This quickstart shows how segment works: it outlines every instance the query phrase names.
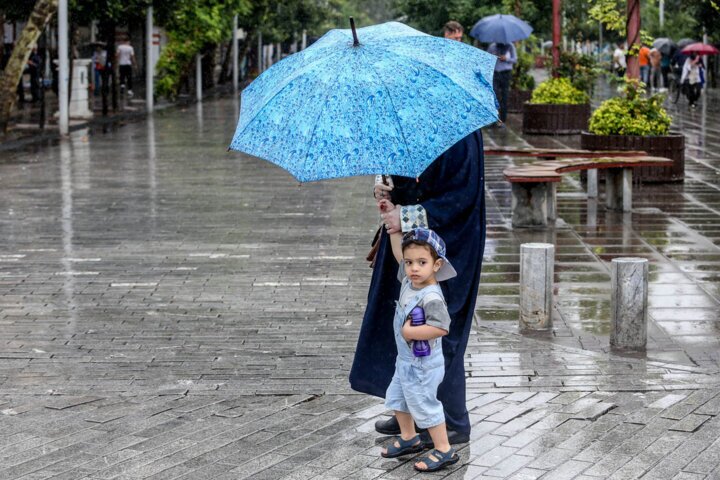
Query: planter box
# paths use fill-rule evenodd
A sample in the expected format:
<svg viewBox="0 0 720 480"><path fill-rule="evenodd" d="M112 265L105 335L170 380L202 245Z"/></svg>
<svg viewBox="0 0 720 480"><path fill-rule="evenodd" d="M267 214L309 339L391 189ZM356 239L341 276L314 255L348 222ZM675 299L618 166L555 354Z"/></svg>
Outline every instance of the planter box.
<svg viewBox="0 0 720 480"><path fill-rule="evenodd" d="M530 100L532 95L532 91L510 90L509 92L507 109L508 113L522 113L524 104Z"/></svg>
<svg viewBox="0 0 720 480"><path fill-rule="evenodd" d="M647 152L651 156L657 156L672 159L675 164L671 167L641 167L633 170L633 179L638 181L651 183L656 182L680 182L684 180L684 136L680 134L674 134L663 136L606 135L597 135L582 131L580 140L581 148L589 150L639 150Z"/></svg>
<svg viewBox="0 0 720 480"><path fill-rule="evenodd" d="M587 130L590 114L590 104L535 104L525 103L523 110L523 133L528 134L576 134L581 132Z"/></svg>

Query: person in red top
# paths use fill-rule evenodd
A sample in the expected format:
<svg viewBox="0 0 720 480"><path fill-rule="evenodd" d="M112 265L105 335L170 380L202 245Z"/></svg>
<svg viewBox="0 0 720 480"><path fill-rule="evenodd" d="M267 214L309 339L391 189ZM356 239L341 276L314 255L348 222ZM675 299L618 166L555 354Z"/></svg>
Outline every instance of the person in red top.
<svg viewBox="0 0 720 480"><path fill-rule="evenodd" d="M643 44L640 49L638 55L639 59L640 71L640 80L646 84L649 84L650 70L650 50L647 45Z"/></svg>

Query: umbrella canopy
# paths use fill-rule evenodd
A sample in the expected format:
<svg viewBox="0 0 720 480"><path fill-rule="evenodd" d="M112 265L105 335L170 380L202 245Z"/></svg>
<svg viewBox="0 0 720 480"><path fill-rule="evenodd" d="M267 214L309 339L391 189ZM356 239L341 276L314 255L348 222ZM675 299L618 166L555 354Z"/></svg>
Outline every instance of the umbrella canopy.
<svg viewBox="0 0 720 480"><path fill-rule="evenodd" d="M665 37L661 37L655 39L652 44L654 48L658 49L662 54L669 55L676 49L676 44L670 39Z"/></svg>
<svg viewBox="0 0 720 480"><path fill-rule="evenodd" d="M512 15L506 14L497 14L481 18L470 31L470 36L484 43L502 43L506 44L516 41L523 40L529 37L533 30L531 26L522 20Z"/></svg>
<svg viewBox="0 0 720 480"><path fill-rule="evenodd" d="M697 41L689 38L683 38L676 42L677 47L681 49L691 44L696 43L697 43Z"/></svg>
<svg viewBox="0 0 720 480"><path fill-rule="evenodd" d="M495 57L467 44L428 35L396 22L357 29L357 45L350 30L331 30L310 47L275 64L251 83L242 93L240 118L230 148L268 160L286 169L301 182L339 177L372 174L391 174L416 178L439 155L470 133L497 120L497 111L492 84Z"/></svg>
<svg viewBox="0 0 720 480"><path fill-rule="evenodd" d="M714 55L720 53L718 49L712 45L702 43L698 42L699 43L694 43L685 47L680 51L684 54L688 54L695 53L699 55Z"/></svg>

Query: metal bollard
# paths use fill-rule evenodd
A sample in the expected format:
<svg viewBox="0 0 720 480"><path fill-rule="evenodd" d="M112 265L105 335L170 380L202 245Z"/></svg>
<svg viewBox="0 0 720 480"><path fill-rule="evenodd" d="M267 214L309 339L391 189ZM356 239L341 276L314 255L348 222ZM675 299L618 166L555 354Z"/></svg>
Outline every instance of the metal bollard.
<svg viewBox="0 0 720 480"><path fill-rule="evenodd" d="M519 326L521 330L547 330L552 328L552 319L554 264L554 245L545 243L527 243L521 245L520 266L520 311Z"/></svg>
<svg viewBox="0 0 720 480"><path fill-rule="evenodd" d="M612 326L610 340L610 344L612 348L628 350L645 350L647 342L648 271L648 259L629 257L627 258L614 258L611 263L611 292Z"/></svg>

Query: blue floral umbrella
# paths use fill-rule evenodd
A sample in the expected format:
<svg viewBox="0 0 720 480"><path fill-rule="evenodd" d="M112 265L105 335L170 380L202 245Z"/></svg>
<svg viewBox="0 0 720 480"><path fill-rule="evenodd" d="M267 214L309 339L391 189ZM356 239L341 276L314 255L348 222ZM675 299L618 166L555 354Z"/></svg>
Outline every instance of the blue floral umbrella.
<svg viewBox="0 0 720 480"><path fill-rule="evenodd" d="M497 120L497 111L492 84L495 57L461 42L430 36L395 21L356 30L331 30L310 47L275 64L251 83L242 93L240 118L230 148L268 160L287 170L301 182L340 177L371 174L387 174L416 177L437 157L455 143L474 131Z"/></svg>
<svg viewBox="0 0 720 480"><path fill-rule="evenodd" d="M506 14L497 14L481 18L470 31L470 36L484 43L491 43L493 42L505 44L525 39L529 37L533 30L531 26L524 21L512 15Z"/></svg>

